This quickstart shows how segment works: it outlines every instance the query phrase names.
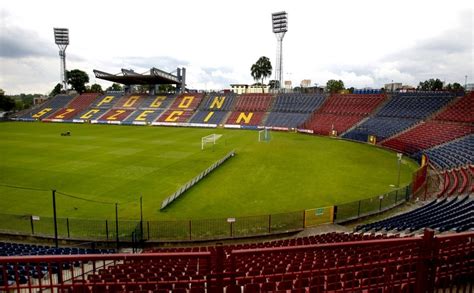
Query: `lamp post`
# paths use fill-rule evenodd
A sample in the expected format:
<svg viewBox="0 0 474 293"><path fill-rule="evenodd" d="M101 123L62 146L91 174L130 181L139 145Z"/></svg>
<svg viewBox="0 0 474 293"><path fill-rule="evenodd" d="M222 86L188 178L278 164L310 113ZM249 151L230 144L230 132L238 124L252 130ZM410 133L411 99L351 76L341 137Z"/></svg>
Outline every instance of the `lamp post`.
<svg viewBox="0 0 474 293"><path fill-rule="evenodd" d="M400 185L400 175L401 163L403 155L402 153L397 153L398 170L397 186L398 189Z"/></svg>
<svg viewBox="0 0 474 293"><path fill-rule="evenodd" d="M275 73L275 78L279 83L279 90L282 84L283 70L283 65L282 44L284 36L287 31L287 21L288 23L287 16L288 14L284 11L280 12L272 13L272 23L273 33L275 33L277 40L277 51Z"/></svg>
<svg viewBox="0 0 474 293"><path fill-rule="evenodd" d="M65 52L67 47L69 44L69 32L67 28L54 28L55 45L56 44L57 44L59 48L59 54L61 63L60 68L60 70L61 82L65 91L67 90L66 64L66 56Z"/></svg>

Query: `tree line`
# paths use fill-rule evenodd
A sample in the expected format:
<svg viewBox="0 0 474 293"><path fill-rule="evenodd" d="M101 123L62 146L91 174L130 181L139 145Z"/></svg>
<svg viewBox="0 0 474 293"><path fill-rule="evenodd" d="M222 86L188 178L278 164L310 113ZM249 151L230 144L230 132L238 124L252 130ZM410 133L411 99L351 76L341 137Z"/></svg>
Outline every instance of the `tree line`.
<svg viewBox="0 0 474 293"><path fill-rule="evenodd" d="M89 86L89 77L86 72L77 69L66 72L66 79L71 88L80 94L87 92L96 93L104 93L101 85L95 83ZM41 94L23 94L10 96L5 95L4 91L0 89L0 110L5 111L20 110L26 109L32 106L34 97L41 97ZM263 93L264 80L271 76L273 70L269 57L262 56L250 67L250 73L257 85L261 85ZM441 90L454 91L463 91L464 87L460 83L454 82L445 85L440 79L434 79L433 78L420 82L417 87L417 90L430 91L437 91ZM351 94L355 89L352 87L346 89L343 81L331 79L326 82L325 91L331 93L337 93L346 90ZM52 97L64 92L62 84L58 83L48 95ZM174 92L175 88L171 85L160 85L158 90L161 92ZM120 84L114 83L104 91L124 91ZM270 89L277 89L281 87L278 80L270 80L269 85ZM145 92L149 89L145 86L138 86L137 90L140 92ZM297 86L294 90L298 90Z"/></svg>

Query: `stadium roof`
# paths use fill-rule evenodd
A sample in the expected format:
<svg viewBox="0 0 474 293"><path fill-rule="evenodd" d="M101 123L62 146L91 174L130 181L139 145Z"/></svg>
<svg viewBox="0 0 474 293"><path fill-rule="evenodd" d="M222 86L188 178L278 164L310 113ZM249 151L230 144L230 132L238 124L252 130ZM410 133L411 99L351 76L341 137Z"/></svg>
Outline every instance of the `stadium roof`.
<svg viewBox="0 0 474 293"><path fill-rule="evenodd" d="M181 84L181 81L179 77L153 67L147 72L143 74L137 73L132 70L126 69L121 69L122 72L117 74L112 74L105 72L97 70L92 70L97 78L109 81L126 85L138 85L136 84L145 85L168 84Z"/></svg>

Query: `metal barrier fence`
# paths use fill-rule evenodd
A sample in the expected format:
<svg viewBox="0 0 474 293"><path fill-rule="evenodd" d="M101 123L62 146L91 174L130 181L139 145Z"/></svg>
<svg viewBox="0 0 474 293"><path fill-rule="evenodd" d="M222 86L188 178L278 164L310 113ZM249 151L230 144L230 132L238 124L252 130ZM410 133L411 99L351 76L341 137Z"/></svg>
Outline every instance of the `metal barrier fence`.
<svg viewBox="0 0 474 293"><path fill-rule="evenodd" d="M335 206L334 219L334 223L342 223L388 210L409 200L412 194L412 188L411 184L402 188L394 190L386 194L370 198L337 205Z"/></svg>
<svg viewBox="0 0 474 293"><path fill-rule="evenodd" d="M433 230L425 230L424 236L361 241L253 249L233 250L224 246L219 246L204 252L89 255L0 257L0 267L9 268L1 271L0 292L116 292L172 290L183 291L208 292L264 292L272 291L329 292L473 292L474 232L435 236Z"/></svg>
<svg viewBox="0 0 474 293"><path fill-rule="evenodd" d="M69 239L116 242L133 242L145 240L156 241L178 241L213 240L254 236L261 236L299 231L305 228L325 223L339 223L387 210L404 202L411 197L411 185L407 186L380 196L339 205L285 213L266 215L230 218L185 220L170 221L110 220L81 219L71 218L57 218L58 239ZM0 214L0 232L5 233L38 236L54 237L54 218L41 216Z"/></svg>

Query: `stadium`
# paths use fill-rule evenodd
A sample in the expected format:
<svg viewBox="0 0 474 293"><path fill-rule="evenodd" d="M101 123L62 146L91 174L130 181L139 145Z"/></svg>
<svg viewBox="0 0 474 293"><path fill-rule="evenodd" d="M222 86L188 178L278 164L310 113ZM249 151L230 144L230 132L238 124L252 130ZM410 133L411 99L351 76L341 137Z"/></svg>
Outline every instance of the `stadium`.
<svg viewBox="0 0 474 293"><path fill-rule="evenodd" d="M474 92L465 88L455 90L395 89L361 89L330 91L317 88L287 91L283 88L282 43L286 27L286 12L272 14L273 30L277 37L276 87L270 89L258 84L256 91L188 89L190 69L179 67L172 72L154 67L143 73L123 68L118 75L94 69L95 79L123 85L122 90L107 90L103 92L66 90L26 109L6 113L0 124L0 177L0 292L221 292L474 292ZM55 29L56 44L60 47L62 84L68 89L65 48L69 42L67 29ZM160 85L173 85L170 90L160 91Z"/></svg>

